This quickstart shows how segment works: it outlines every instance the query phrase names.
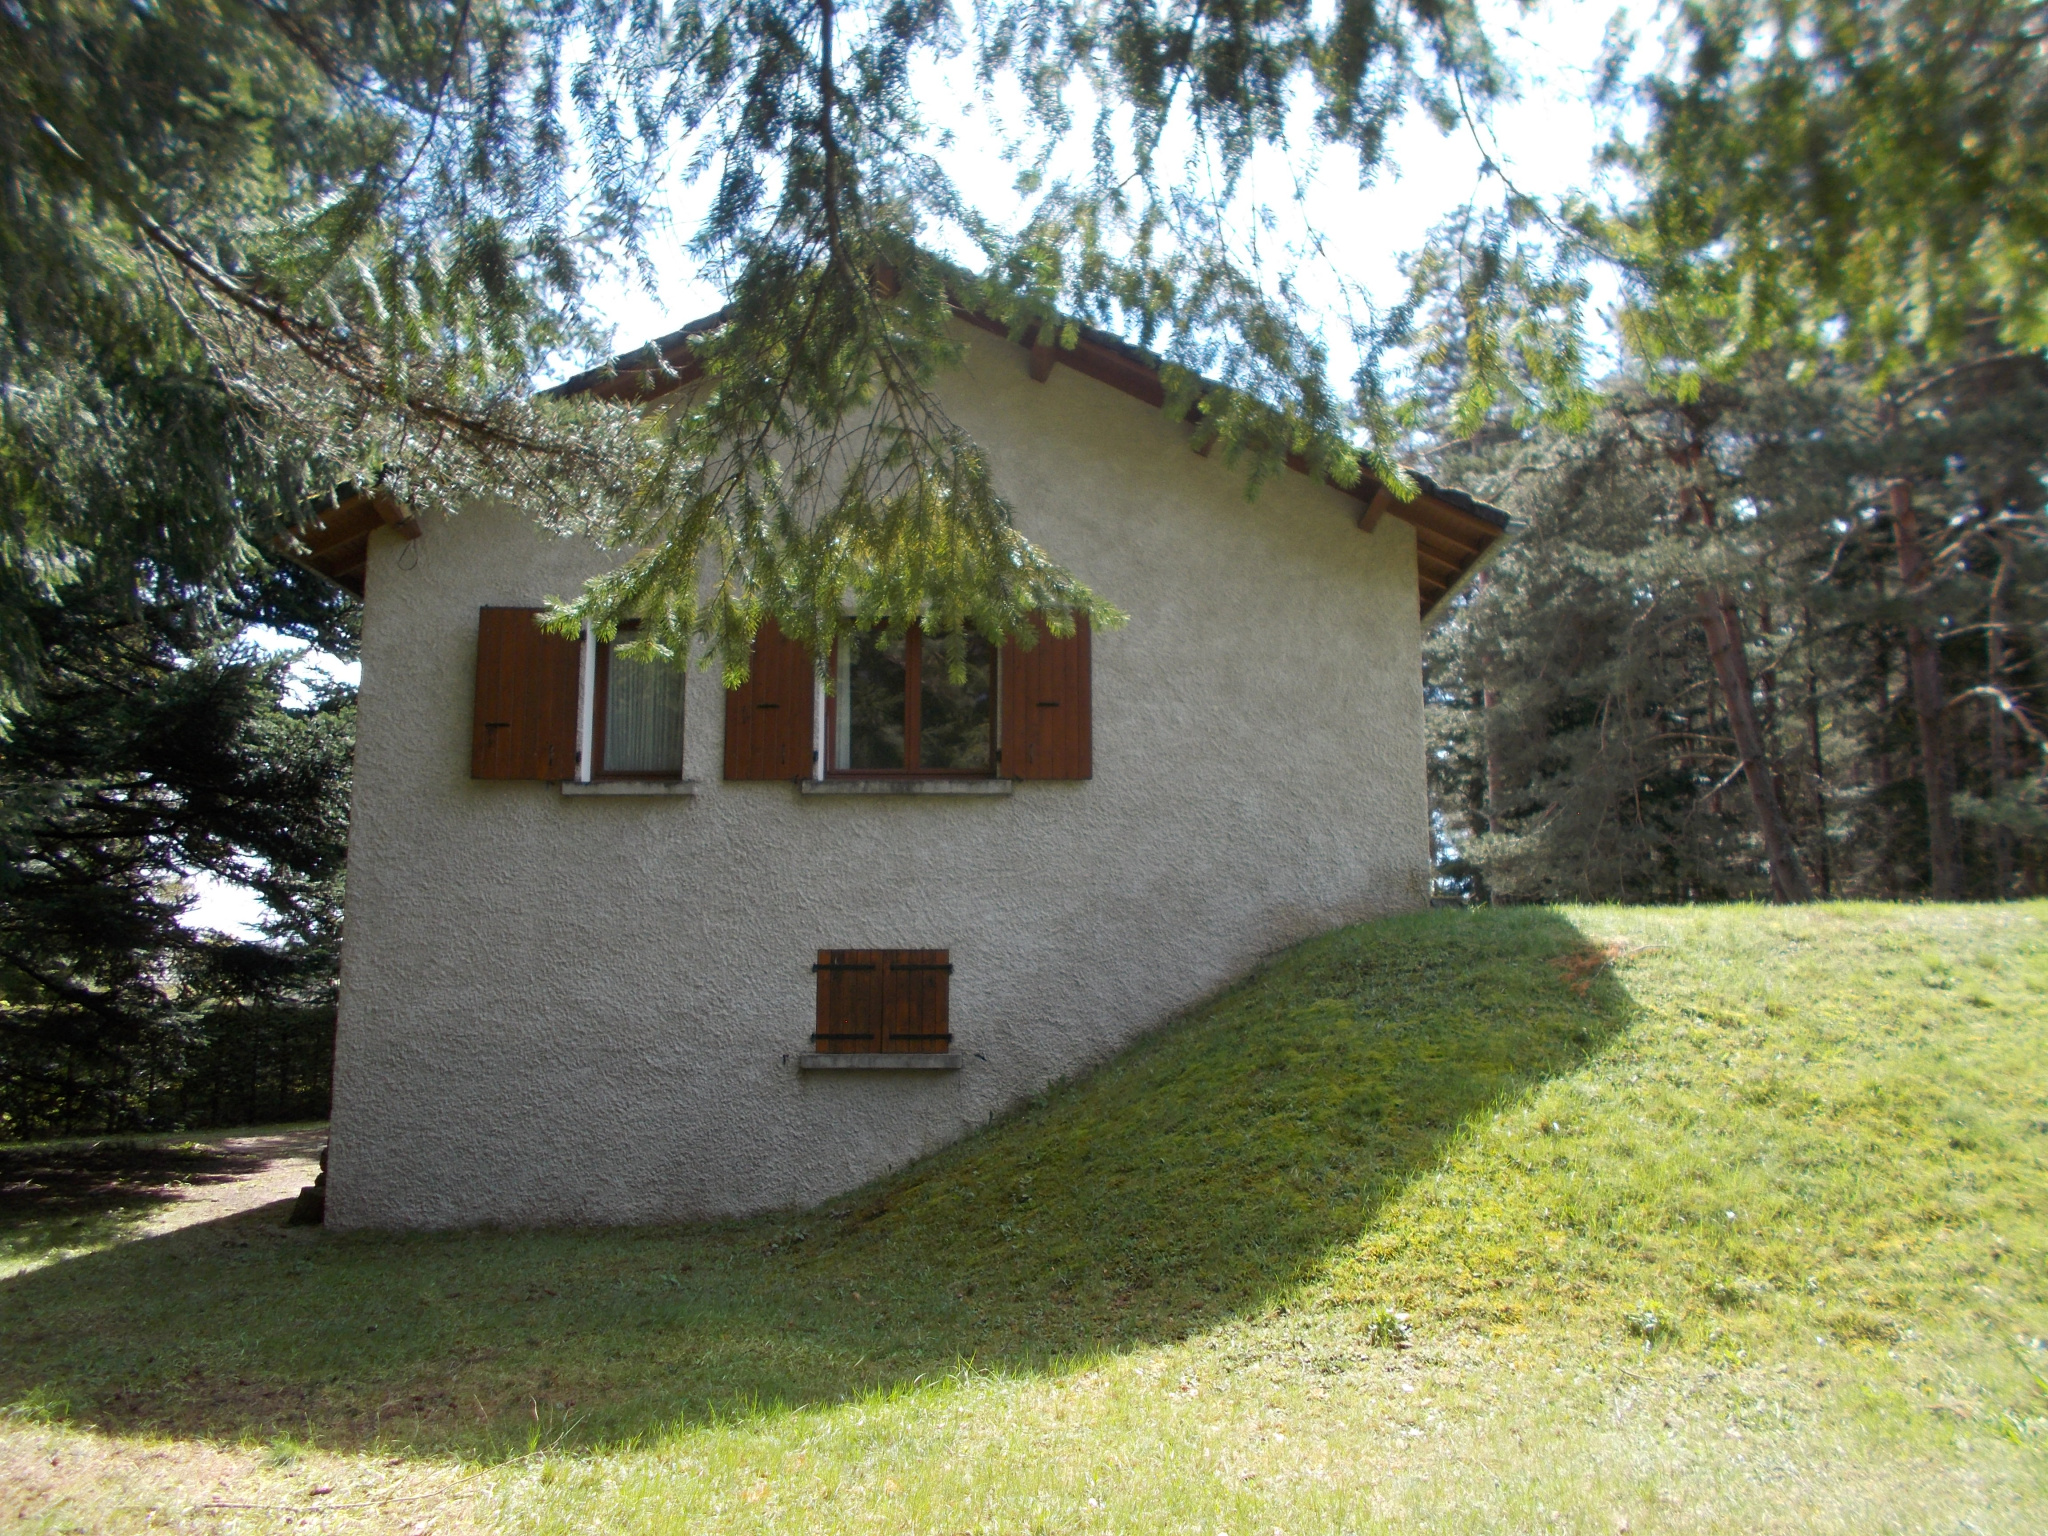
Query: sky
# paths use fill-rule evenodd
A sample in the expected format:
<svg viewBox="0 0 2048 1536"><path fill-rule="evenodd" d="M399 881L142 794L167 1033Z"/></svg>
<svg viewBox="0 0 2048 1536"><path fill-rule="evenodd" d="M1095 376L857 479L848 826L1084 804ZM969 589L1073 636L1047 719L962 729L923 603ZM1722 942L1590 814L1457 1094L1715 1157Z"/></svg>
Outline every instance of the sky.
<svg viewBox="0 0 2048 1536"><path fill-rule="evenodd" d="M261 901L246 889L201 875L188 881L196 898L181 919L187 928L225 932L233 937L252 938L261 937L256 925L268 914ZM305 704L310 698L301 679L325 678L356 684L360 679L360 665L313 649L296 640L259 626L244 633L243 639L274 653L299 653L290 671L293 685L285 695L288 703Z"/></svg>
<svg viewBox="0 0 2048 1536"><path fill-rule="evenodd" d="M1589 95L1609 18L1617 13L1613 0L1550 0L1526 16L1513 3L1483 0L1480 8L1503 56L1520 79L1520 99L1498 107L1477 136L1462 128L1448 136L1417 113L1398 126L1391 138L1387 171L1371 189L1358 191L1351 166L1333 156L1311 188L1310 214L1345 262L1345 277L1385 304L1398 298L1402 287L1397 262L1434 224L1469 200L1492 201L1502 183L1481 173L1489 157L1525 193L1548 199L1590 182L1592 153L1613 127L1597 118ZM984 211L1000 216L1022 205L1004 192L1015 179L961 63L924 70L918 83L929 123L951 127L955 144L938 156L962 189L981 191ZM652 252L660 281L655 292L622 274L593 293L593 308L613 322L615 351L624 352L720 307L722 296L692 270L678 237ZM702 193L684 193L672 207L677 229L688 229ZM1288 201L1269 176L1261 190L1268 202ZM566 374L591 364L587 358L563 369Z"/></svg>
<svg viewBox="0 0 2048 1536"><path fill-rule="evenodd" d="M1398 261L1439 220L1474 198L1484 203L1499 195L1500 182L1481 173L1489 158L1520 191L1548 200L1590 183L1592 154L1614 127L1596 117L1589 91L1609 19L1616 12L1611 0L1551 0L1525 16L1513 5L1484 0L1480 10L1520 84L1518 99L1497 107L1476 134L1463 128L1448 135L1417 114L1396 127L1385 172L1373 186L1360 192L1347 166L1332 161L1311 188L1309 211L1332 249L1343 251L1344 277L1383 304L1400 293ZM591 294L593 309L614 323L614 350L625 351L718 308L723 297L692 269L677 237L655 251L658 285L654 291L621 274ZM927 118L953 125L954 147L943 156L958 186L997 190L989 211L1000 213L1021 205L1002 194L1014 179L958 65L927 70L920 81ZM251 937L263 910L254 897L236 887L200 879L187 925ZM356 680L355 665L312 653L298 667ZM675 224L686 228L699 197L684 193L674 206ZM276 649L293 648L293 641L260 633L251 637ZM578 358L563 368L569 374L598 360ZM1604 298L1596 285L1595 310Z"/></svg>

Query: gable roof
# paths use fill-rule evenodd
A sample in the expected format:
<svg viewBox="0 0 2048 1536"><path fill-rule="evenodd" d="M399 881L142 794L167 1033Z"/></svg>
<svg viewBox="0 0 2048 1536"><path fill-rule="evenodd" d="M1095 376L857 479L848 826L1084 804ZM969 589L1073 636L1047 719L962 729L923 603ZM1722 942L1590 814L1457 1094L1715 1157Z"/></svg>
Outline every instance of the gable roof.
<svg viewBox="0 0 2048 1536"><path fill-rule="evenodd" d="M1512 520L1505 512L1413 469L1409 471L1421 494L1404 503L1368 472L1343 490L1359 502L1358 527L1369 533L1389 514L1415 528L1419 606L1425 622L1440 610L1508 540ZM607 400L650 400L690 384L702 375L688 344L723 324L727 311L719 310L601 366L576 375L546 393L559 398L586 393ZM1044 383L1055 366L1064 366L1159 409L1166 401L1160 358L1155 354L1095 328L1078 327L1077 345L1069 350L1028 331L1016 344L1030 352L1032 377ZM1009 339L1004 324L955 304L955 315L982 330ZM1306 474L1306 464L1290 457L1289 468Z"/></svg>

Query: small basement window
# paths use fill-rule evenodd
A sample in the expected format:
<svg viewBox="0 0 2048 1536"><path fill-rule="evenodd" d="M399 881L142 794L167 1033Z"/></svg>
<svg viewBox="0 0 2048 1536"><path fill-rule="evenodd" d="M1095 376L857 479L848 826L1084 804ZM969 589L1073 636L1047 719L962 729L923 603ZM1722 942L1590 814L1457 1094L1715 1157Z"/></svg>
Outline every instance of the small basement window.
<svg viewBox="0 0 2048 1536"><path fill-rule="evenodd" d="M595 744L593 776L600 779L678 778L682 772L685 676L681 669L662 663L641 661L620 654L612 644L598 646L595 667L593 737Z"/></svg>
<svg viewBox="0 0 2048 1536"><path fill-rule="evenodd" d="M817 979L817 1005L814 1050L821 1054L899 1053L944 1053L950 1048L949 997L952 967L947 950L821 950L813 968Z"/></svg>
<svg viewBox="0 0 2048 1536"><path fill-rule="evenodd" d="M832 749L826 771L832 774L992 775L995 764L995 654L986 641L973 635L942 641L913 626L906 630L877 629L849 634L838 643L834 660L835 686L827 701L827 730ZM956 683L947 651L954 645L964 646L964 673Z"/></svg>

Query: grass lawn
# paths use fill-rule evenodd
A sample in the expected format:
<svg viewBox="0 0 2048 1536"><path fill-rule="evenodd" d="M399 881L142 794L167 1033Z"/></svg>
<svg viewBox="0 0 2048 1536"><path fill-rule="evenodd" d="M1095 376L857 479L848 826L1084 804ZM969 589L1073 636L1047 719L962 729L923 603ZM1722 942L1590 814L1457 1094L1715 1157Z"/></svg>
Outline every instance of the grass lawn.
<svg viewBox="0 0 2048 1536"><path fill-rule="evenodd" d="M0 1232L0 1518L15 1530L785 1531L1041 1533L1439 1531L2014 1531L2048 1527L2048 905L1515 910L1433 913L1346 930L1306 944L1096 1074L884 1182L816 1210L693 1228L389 1237L283 1228L281 1206L144 1237L114 1220L57 1238L34 1211Z"/></svg>

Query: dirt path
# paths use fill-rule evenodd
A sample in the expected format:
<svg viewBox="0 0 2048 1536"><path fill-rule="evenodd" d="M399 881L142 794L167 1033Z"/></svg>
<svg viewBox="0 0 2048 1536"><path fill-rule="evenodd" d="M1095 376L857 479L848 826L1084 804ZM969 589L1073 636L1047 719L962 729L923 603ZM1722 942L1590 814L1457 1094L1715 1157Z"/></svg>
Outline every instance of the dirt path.
<svg viewBox="0 0 2048 1536"><path fill-rule="evenodd" d="M302 1188L313 1183L319 1172L318 1160L329 1135L324 1127L231 1137L207 1145L218 1147L222 1174L164 1187L168 1203L148 1218L144 1230L148 1236L239 1213L279 1201L294 1199Z"/></svg>
<svg viewBox="0 0 2048 1536"><path fill-rule="evenodd" d="M119 1224L121 1237L146 1237L291 1199L317 1176L319 1155L327 1140L326 1127L320 1125L234 1133L205 1133L0 1146L0 1236L16 1240L7 1246L63 1249L72 1235L83 1238L109 1220Z"/></svg>

